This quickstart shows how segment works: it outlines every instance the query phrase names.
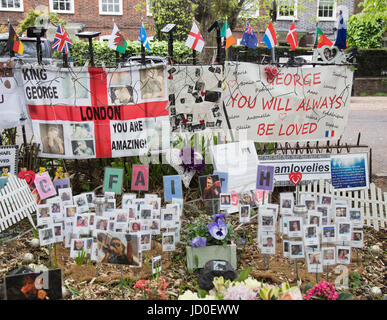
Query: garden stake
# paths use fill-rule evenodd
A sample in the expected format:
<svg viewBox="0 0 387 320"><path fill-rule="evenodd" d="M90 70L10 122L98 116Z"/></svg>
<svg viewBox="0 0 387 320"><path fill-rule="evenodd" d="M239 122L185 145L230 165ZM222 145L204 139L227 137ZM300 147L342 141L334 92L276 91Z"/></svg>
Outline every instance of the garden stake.
<svg viewBox="0 0 387 320"><path fill-rule="evenodd" d="M298 267L297 258L295 259L296 267L296 275L297 279L295 280L298 280Z"/></svg>
<svg viewBox="0 0 387 320"><path fill-rule="evenodd" d="M50 266L52 266L51 257L51 245L48 245L49 254L49 258Z"/></svg>
<svg viewBox="0 0 387 320"><path fill-rule="evenodd" d="M329 265L327 265L326 278L327 283L328 281L328 275Z"/></svg>
<svg viewBox="0 0 387 320"><path fill-rule="evenodd" d="M357 265L359 265L359 261L358 248L356 248L357 256Z"/></svg>
<svg viewBox="0 0 387 320"><path fill-rule="evenodd" d="M99 262L97 262L97 280L99 276Z"/></svg>
<svg viewBox="0 0 387 320"><path fill-rule="evenodd" d="M57 264L57 260L56 249L56 243L54 243L54 251L55 261Z"/></svg>
<svg viewBox="0 0 387 320"><path fill-rule="evenodd" d="M122 299L124 299L124 295L123 282L123 268L121 263L120 267L121 275L121 287L122 295Z"/></svg>

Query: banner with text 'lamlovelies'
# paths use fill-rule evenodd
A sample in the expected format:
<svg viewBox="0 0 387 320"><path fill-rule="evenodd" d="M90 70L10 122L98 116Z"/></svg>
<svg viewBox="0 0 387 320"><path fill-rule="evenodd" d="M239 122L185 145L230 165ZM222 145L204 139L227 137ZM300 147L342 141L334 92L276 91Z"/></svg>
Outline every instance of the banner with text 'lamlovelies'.
<svg viewBox="0 0 387 320"><path fill-rule="evenodd" d="M225 105L231 128L237 131L242 130L247 130L247 139L259 142L272 142L315 141L338 139L343 133L347 122L352 85L353 73L349 66L283 67L277 67L240 62L226 62L225 71L226 91L222 96Z"/></svg>
<svg viewBox="0 0 387 320"><path fill-rule="evenodd" d="M150 67L135 67L108 69L104 68L82 68L58 69L35 66L26 66L21 69L24 85L24 90L33 126L35 140L41 145L40 156L51 158L110 158L145 154L150 150L159 149L162 135L162 126L169 135L169 125L167 105L167 88L165 64L155 64Z"/></svg>

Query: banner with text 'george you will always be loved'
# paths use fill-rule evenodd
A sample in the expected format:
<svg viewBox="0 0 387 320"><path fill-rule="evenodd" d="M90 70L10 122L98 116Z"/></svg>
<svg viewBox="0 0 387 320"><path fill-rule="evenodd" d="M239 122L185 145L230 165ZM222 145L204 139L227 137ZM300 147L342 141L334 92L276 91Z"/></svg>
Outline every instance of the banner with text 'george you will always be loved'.
<svg viewBox="0 0 387 320"><path fill-rule="evenodd" d="M279 67L273 70L273 66L239 62L226 62L225 71L226 91L222 96L231 128L237 131L242 130L247 130L247 139L260 142L320 141L324 140L339 139L343 133L347 123L353 77L353 72L349 66L331 65L327 66Z"/></svg>
<svg viewBox="0 0 387 320"><path fill-rule="evenodd" d="M150 150L159 150L162 140L169 141L169 136L165 139L161 138L163 132L169 135L169 125L167 105L167 87L165 67L164 62L147 67L135 66L114 69L86 67L79 68L59 69L35 66L26 66L21 69L26 99L32 123L35 141L41 144L40 156L50 158L110 158L128 156L135 156L145 154Z"/></svg>

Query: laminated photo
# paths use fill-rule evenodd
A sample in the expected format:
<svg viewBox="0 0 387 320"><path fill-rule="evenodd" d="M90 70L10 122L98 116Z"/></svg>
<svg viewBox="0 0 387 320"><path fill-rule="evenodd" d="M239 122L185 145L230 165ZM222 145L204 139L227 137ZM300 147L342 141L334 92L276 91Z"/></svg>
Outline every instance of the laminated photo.
<svg viewBox="0 0 387 320"><path fill-rule="evenodd" d="M51 212L51 216L54 222L59 222L64 220L64 216L63 212L62 203L59 196L57 197L51 198L46 200L46 205L47 203L50 207Z"/></svg>
<svg viewBox="0 0 387 320"><path fill-rule="evenodd" d="M268 211L261 211L260 209L259 216L259 229L261 229L263 231L275 231L275 225L274 218L275 220L274 214Z"/></svg>
<svg viewBox="0 0 387 320"><path fill-rule="evenodd" d="M85 195L87 200L87 205L88 203L89 208L94 208L95 206L94 201L95 197L95 193L93 192L87 192L82 194L83 195Z"/></svg>
<svg viewBox="0 0 387 320"><path fill-rule="evenodd" d="M81 195L77 195L73 196L73 201L75 206L76 205L78 207L78 211L81 212L85 212L89 210L89 206L86 195L84 194L79 194Z"/></svg>
<svg viewBox="0 0 387 320"><path fill-rule="evenodd" d="M62 269L52 269L54 270L49 270L38 273L25 273L5 276L4 283L4 292L6 301L7 300L58 300L62 299Z"/></svg>
<svg viewBox="0 0 387 320"><path fill-rule="evenodd" d="M93 236L96 237L97 233L100 232L106 232L108 231L108 227L109 219L105 217L97 216L95 218L95 226L93 232Z"/></svg>
<svg viewBox="0 0 387 320"><path fill-rule="evenodd" d="M334 199L332 195L328 194L321 194L319 198L319 204L324 205L329 205L327 206L332 207L334 204Z"/></svg>
<svg viewBox="0 0 387 320"><path fill-rule="evenodd" d="M305 205L307 207L308 211L311 210L315 210L317 202L315 197L311 194L301 194L300 200L301 204Z"/></svg>
<svg viewBox="0 0 387 320"><path fill-rule="evenodd" d="M178 220L180 218L181 214L180 208L179 204L175 203L173 204L166 204L166 209L171 210L173 213L173 218L174 220Z"/></svg>
<svg viewBox="0 0 387 320"><path fill-rule="evenodd" d="M239 194L238 195L238 200L240 205L248 205L252 208L257 208L257 202L255 198L255 193L252 191L247 191Z"/></svg>
<svg viewBox="0 0 387 320"><path fill-rule="evenodd" d="M141 205L140 208L140 219L143 221L151 221L151 220L153 216L152 211L153 213L153 207L150 205Z"/></svg>
<svg viewBox="0 0 387 320"><path fill-rule="evenodd" d="M350 222L351 222L353 227L356 228L362 228L363 226L364 220L363 213L363 209L359 208L350 208L349 210Z"/></svg>
<svg viewBox="0 0 387 320"><path fill-rule="evenodd" d="M242 205L240 206L239 217L239 222L242 223L249 223L250 221L250 206L248 205Z"/></svg>
<svg viewBox="0 0 387 320"><path fill-rule="evenodd" d="M287 240L283 240L283 256L287 258L289 258L290 255L289 250L289 241Z"/></svg>
<svg viewBox="0 0 387 320"><path fill-rule="evenodd" d="M274 222L276 222L278 217L279 207L279 205L277 204L265 203L267 204L260 205L259 208L260 213L261 211L268 212L272 212L274 215Z"/></svg>
<svg viewBox="0 0 387 320"><path fill-rule="evenodd" d="M86 246L85 250L86 254L89 254L87 255L91 254L92 250L93 238L84 238L85 242L85 246Z"/></svg>
<svg viewBox="0 0 387 320"><path fill-rule="evenodd" d="M200 176L199 178L199 182L202 198L204 200L218 199L220 198L221 188L221 183L218 175L209 175L207 176Z"/></svg>
<svg viewBox="0 0 387 320"><path fill-rule="evenodd" d="M72 239L71 242L70 257L73 258L77 258L80 253L84 252L86 253L86 239Z"/></svg>
<svg viewBox="0 0 387 320"><path fill-rule="evenodd" d="M349 246L336 246L337 253L336 256L337 257L336 262L338 264L350 264L351 254L351 247Z"/></svg>
<svg viewBox="0 0 387 320"><path fill-rule="evenodd" d="M97 242L93 242L92 245L91 249L90 260L93 261L97 262L98 260L98 244Z"/></svg>
<svg viewBox="0 0 387 320"><path fill-rule="evenodd" d="M328 205L322 205L320 204L316 206L316 212L321 214L321 224L320 226L324 225L328 225L331 224L330 217L330 209Z"/></svg>
<svg viewBox="0 0 387 320"><path fill-rule="evenodd" d="M129 234L136 234L141 232L142 228L141 221L139 220L130 220L129 223Z"/></svg>
<svg viewBox="0 0 387 320"><path fill-rule="evenodd" d="M133 203L133 200L136 199L136 194L132 193L124 193L122 196L122 205L121 205L123 209L129 208Z"/></svg>
<svg viewBox="0 0 387 320"><path fill-rule="evenodd" d="M162 269L161 256L157 256L152 258L152 274L156 274L161 272Z"/></svg>
<svg viewBox="0 0 387 320"><path fill-rule="evenodd" d="M80 235L72 232L68 232L66 231L64 235L65 247L66 248L70 248L71 251L71 248L72 240L81 238L80 237Z"/></svg>
<svg viewBox="0 0 387 320"><path fill-rule="evenodd" d="M130 205L125 208L127 211L128 209L128 218L129 220L133 220L137 218L137 206L133 205Z"/></svg>
<svg viewBox="0 0 387 320"><path fill-rule="evenodd" d="M108 233L100 232L97 234L98 254L98 260L100 263L121 264L128 265L134 267L140 267L141 263L140 234L130 235L123 233Z"/></svg>
<svg viewBox="0 0 387 320"><path fill-rule="evenodd" d="M174 213L171 209L161 209L161 228L171 228L175 226L175 221L176 221Z"/></svg>
<svg viewBox="0 0 387 320"><path fill-rule="evenodd" d="M336 243L336 226L334 225L325 225L327 226L322 226L322 243Z"/></svg>
<svg viewBox="0 0 387 320"><path fill-rule="evenodd" d="M322 215L320 212L312 211L311 213L309 210L307 217L307 223L312 224L314 224L318 226L319 227L321 227Z"/></svg>
<svg viewBox="0 0 387 320"><path fill-rule="evenodd" d="M287 216L285 216L281 218L280 225L282 230L279 231L283 233L283 235L288 235L288 223L289 217Z"/></svg>
<svg viewBox="0 0 387 320"><path fill-rule="evenodd" d="M302 230L302 218L298 217L288 217L288 236L291 238L303 237Z"/></svg>
<svg viewBox="0 0 387 320"><path fill-rule="evenodd" d="M68 205L73 205L72 190L71 188L63 188L58 190L58 193L63 205L65 206Z"/></svg>
<svg viewBox="0 0 387 320"><path fill-rule="evenodd" d="M305 246L310 245L318 244L319 242L319 237L318 228L316 224L307 224L309 225L304 225L304 242Z"/></svg>
<svg viewBox="0 0 387 320"><path fill-rule="evenodd" d="M336 257L335 259L336 252L336 248L334 247L324 247L322 248L323 264L324 266L329 265L335 265L336 263Z"/></svg>
<svg viewBox="0 0 387 320"><path fill-rule="evenodd" d="M45 204L43 205L38 205L37 208L37 226L40 226L49 225L53 223L53 220L51 214L51 208L49 204Z"/></svg>
<svg viewBox="0 0 387 320"><path fill-rule="evenodd" d="M149 229L152 235L159 235L160 233L160 220L158 219L152 219L151 226L150 225Z"/></svg>
<svg viewBox="0 0 387 320"><path fill-rule="evenodd" d="M105 192L104 193L105 199L108 200L115 200L115 192L111 192L107 191Z"/></svg>
<svg viewBox="0 0 387 320"><path fill-rule="evenodd" d="M87 214L77 214L74 219L74 225L73 223L74 232L75 232L79 234L84 235L89 233L89 215Z"/></svg>
<svg viewBox="0 0 387 320"><path fill-rule="evenodd" d="M152 207L152 214L153 218L156 218L160 216L161 208L161 198L155 197L150 197L146 198L146 203L150 206ZM182 198L181 200L183 200ZM173 202L173 199L172 200Z"/></svg>
<svg viewBox="0 0 387 320"><path fill-rule="evenodd" d="M55 243L62 242L63 242L64 238L63 229L63 223L56 223L53 225L54 231Z"/></svg>
<svg viewBox="0 0 387 320"><path fill-rule="evenodd" d="M229 193L221 193L220 196L220 207L221 209L230 208L231 206L231 194Z"/></svg>
<svg viewBox="0 0 387 320"><path fill-rule="evenodd" d="M304 258L305 256L303 242L301 241L289 241L290 257L291 258L293 259Z"/></svg>
<svg viewBox="0 0 387 320"><path fill-rule="evenodd" d="M285 193L280 193L280 212L282 216L288 215L292 215L293 213L294 201L294 197L293 193L289 192Z"/></svg>
<svg viewBox="0 0 387 320"><path fill-rule="evenodd" d="M344 205L338 204L336 201L334 212L334 219L335 223L350 221L349 213L349 209L348 205Z"/></svg>
<svg viewBox="0 0 387 320"><path fill-rule="evenodd" d="M306 254L308 252L312 252L319 251L320 249L320 244L318 243L314 244L312 244L306 245L304 246Z"/></svg>
<svg viewBox="0 0 387 320"><path fill-rule="evenodd" d="M69 221L73 222L74 218L77 214L78 212L78 208L74 205L68 205L64 206L65 222Z"/></svg>
<svg viewBox="0 0 387 320"><path fill-rule="evenodd" d="M140 206L146 204L146 200L144 199L133 199L132 202L132 204L136 206L136 210L137 210L136 212L138 217L139 217L140 211Z"/></svg>
<svg viewBox="0 0 387 320"><path fill-rule="evenodd" d="M142 232L140 236L141 251L147 251L151 250L151 233L149 232Z"/></svg>
<svg viewBox="0 0 387 320"><path fill-rule="evenodd" d="M275 234L273 233L269 233L261 236L262 245L261 248L261 253L264 254L275 254L275 243L276 245Z"/></svg>
<svg viewBox="0 0 387 320"><path fill-rule="evenodd" d="M115 229L119 229L124 230L127 228L129 221L129 213L127 209L117 209L116 212Z"/></svg>
<svg viewBox="0 0 387 320"><path fill-rule="evenodd" d="M162 234L162 250L163 252L168 251L175 251L175 233L169 232L167 232Z"/></svg>
<svg viewBox="0 0 387 320"><path fill-rule="evenodd" d="M89 230L92 231L94 230L95 224L95 214L89 214Z"/></svg>
<svg viewBox="0 0 387 320"><path fill-rule="evenodd" d="M322 273L323 271L322 258L322 254L319 250L318 252L309 252L306 254L307 260L308 272L311 273Z"/></svg>
<svg viewBox="0 0 387 320"><path fill-rule="evenodd" d="M40 246L44 246L55 243L54 229L53 226L52 226L45 228L37 230L39 231L39 234Z"/></svg>
<svg viewBox="0 0 387 320"><path fill-rule="evenodd" d="M363 236L363 231L359 230L352 230L351 241L351 246L355 248L362 248L364 247Z"/></svg>
<svg viewBox="0 0 387 320"><path fill-rule="evenodd" d="M337 237L336 239L337 243L349 241L351 241L351 224L352 223L348 222L337 223Z"/></svg>
<svg viewBox="0 0 387 320"><path fill-rule="evenodd" d="M180 216L182 216L183 213L184 199L180 198L174 198L173 196L172 201L172 205L178 205L179 209ZM160 214L160 209L159 212Z"/></svg>
<svg viewBox="0 0 387 320"><path fill-rule="evenodd" d="M181 243L180 242L180 230L181 224L180 226L180 221L176 221L176 226L172 228L167 228L167 232L170 233L174 233L175 235L175 244Z"/></svg>
<svg viewBox="0 0 387 320"><path fill-rule="evenodd" d="M109 212L111 212L115 210L116 208L116 200L114 199L108 199L105 204L104 211Z"/></svg>

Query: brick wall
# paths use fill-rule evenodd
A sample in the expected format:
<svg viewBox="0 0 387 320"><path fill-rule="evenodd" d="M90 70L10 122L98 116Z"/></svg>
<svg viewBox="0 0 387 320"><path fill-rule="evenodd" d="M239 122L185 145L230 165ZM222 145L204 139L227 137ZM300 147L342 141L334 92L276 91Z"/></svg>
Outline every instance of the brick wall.
<svg viewBox="0 0 387 320"><path fill-rule="evenodd" d="M355 78L354 80L353 91L353 95L356 96L360 96L360 95L365 93L368 95L372 95L376 93L387 93L387 78L385 77L376 77L374 78Z"/></svg>
<svg viewBox="0 0 387 320"><path fill-rule="evenodd" d="M74 14L66 14L58 13L59 17L65 20L69 23L81 23L85 25L83 30L92 31L100 31L102 35L110 35L113 27L113 19L127 40L136 40L138 36L142 17L145 25L146 24L147 36L153 36L154 33L152 29L154 25L152 17L147 17L144 4L142 6L143 10L136 11L135 6L141 1L135 0L122 0L123 11L123 15L99 15L99 0L74 0ZM12 25L18 25L25 17L30 9L34 9L40 6L45 6L49 7L49 0L24 0L24 12L18 12L0 11L0 21L6 25L8 17Z"/></svg>

